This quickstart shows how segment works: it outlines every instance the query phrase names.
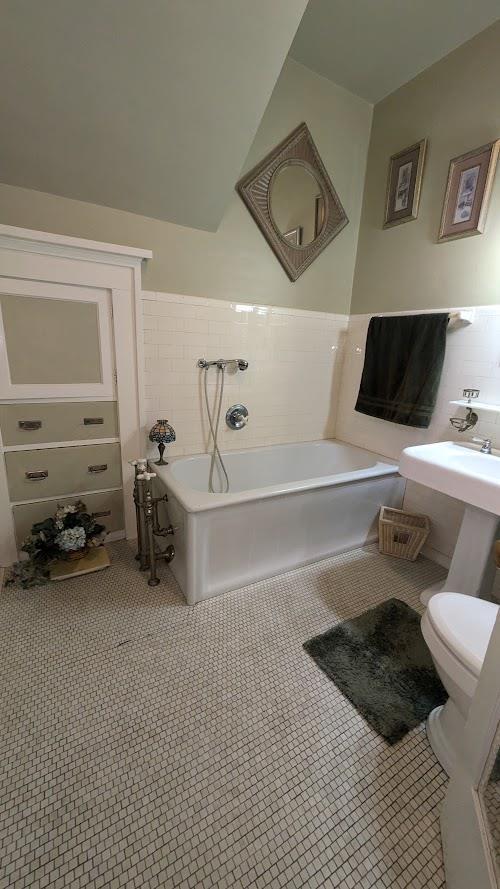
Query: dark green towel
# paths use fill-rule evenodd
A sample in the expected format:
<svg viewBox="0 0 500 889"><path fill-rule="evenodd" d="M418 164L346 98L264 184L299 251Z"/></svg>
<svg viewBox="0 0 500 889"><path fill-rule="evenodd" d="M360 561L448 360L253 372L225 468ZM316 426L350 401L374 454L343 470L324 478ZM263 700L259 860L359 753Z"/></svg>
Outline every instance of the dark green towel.
<svg viewBox="0 0 500 889"><path fill-rule="evenodd" d="M363 372L355 411L395 423L422 428L429 426L436 400L445 353L448 313L375 317L371 318L368 331Z"/></svg>

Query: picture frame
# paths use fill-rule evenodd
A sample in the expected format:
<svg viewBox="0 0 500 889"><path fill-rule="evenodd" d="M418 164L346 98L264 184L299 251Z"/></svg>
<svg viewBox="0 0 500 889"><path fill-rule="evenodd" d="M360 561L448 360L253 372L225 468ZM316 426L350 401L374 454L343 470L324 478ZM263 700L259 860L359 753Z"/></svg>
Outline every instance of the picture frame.
<svg viewBox="0 0 500 889"><path fill-rule="evenodd" d="M418 214L425 159L427 148L427 140L423 139L418 142L392 155L389 162L384 221L383 228L387 228L416 219Z"/></svg>
<svg viewBox="0 0 500 889"><path fill-rule="evenodd" d="M438 240L440 242L483 233L500 149L500 138L485 145L454 158L450 162Z"/></svg>

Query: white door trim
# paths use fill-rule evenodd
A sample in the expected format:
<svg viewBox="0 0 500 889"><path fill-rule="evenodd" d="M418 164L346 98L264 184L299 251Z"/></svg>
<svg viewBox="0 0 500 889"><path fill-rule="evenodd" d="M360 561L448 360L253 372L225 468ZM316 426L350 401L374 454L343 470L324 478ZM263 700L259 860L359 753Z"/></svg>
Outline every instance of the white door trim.
<svg viewBox="0 0 500 889"><path fill-rule="evenodd" d="M146 249L113 244L68 236L47 232L0 224L0 247L5 246L25 252L37 252L71 256L75 258L89 258L94 261L110 263L114 261L121 265L132 265L132 261L139 264L144 260L151 259L153 255L151 251Z"/></svg>
<svg viewBox="0 0 500 889"><path fill-rule="evenodd" d="M10 503L10 496L8 486L7 475L1 428L0 429L0 565L4 567L13 564L17 558L17 547L16 543L14 522L12 510Z"/></svg>
<svg viewBox="0 0 500 889"><path fill-rule="evenodd" d="M112 290L112 296L117 395L119 414L119 432L121 448L125 527L127 539L135 539L137 535L135 506L133 500L134 477L135 473L129 461L137 459L143 450L140 431L140 400L138 375L137 342L135 309L136 303L134 291ZM140 273L138 269L135 283L140 289Z"/></svg>

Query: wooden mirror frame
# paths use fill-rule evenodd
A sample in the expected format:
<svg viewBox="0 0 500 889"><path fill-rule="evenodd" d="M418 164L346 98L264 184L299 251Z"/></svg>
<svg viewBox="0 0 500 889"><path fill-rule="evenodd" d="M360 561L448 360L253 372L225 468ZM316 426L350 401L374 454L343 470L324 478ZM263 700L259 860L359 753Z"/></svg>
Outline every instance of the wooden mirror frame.
<svg viewBox="0 0 500 889"><path fill-rule="evenodd" d="M347 224L349 220L322 161L306 124L302 123L260 162L237 182L236 189L291 281L295 281ZM323 223L319 234L307 245L294 245L283 236L274 222L271 210L271 186L279 171L290 164L299 164L311 173L317 182L324 205Z"/></svg>

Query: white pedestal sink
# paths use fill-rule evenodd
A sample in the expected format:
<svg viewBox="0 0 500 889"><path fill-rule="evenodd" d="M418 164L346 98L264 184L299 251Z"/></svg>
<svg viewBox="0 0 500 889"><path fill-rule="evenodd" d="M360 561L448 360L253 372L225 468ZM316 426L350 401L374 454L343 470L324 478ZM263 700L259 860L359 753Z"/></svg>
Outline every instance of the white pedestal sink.
<svg viewBox="0 0 500 889"><path fill-rule="evenodd" d="M426 604L432 594L442 589L480 597L488 595L493 579L495 569L492 554L493 543L497 536L500 511L500 457L495 454L480 453L478 449L449 441L426 445L410 447L403 451L399 467L400 474L406 478L462 501L466 507L448 575L444 583L435 588L431 588L422 595L421 601Z"/></svg>

